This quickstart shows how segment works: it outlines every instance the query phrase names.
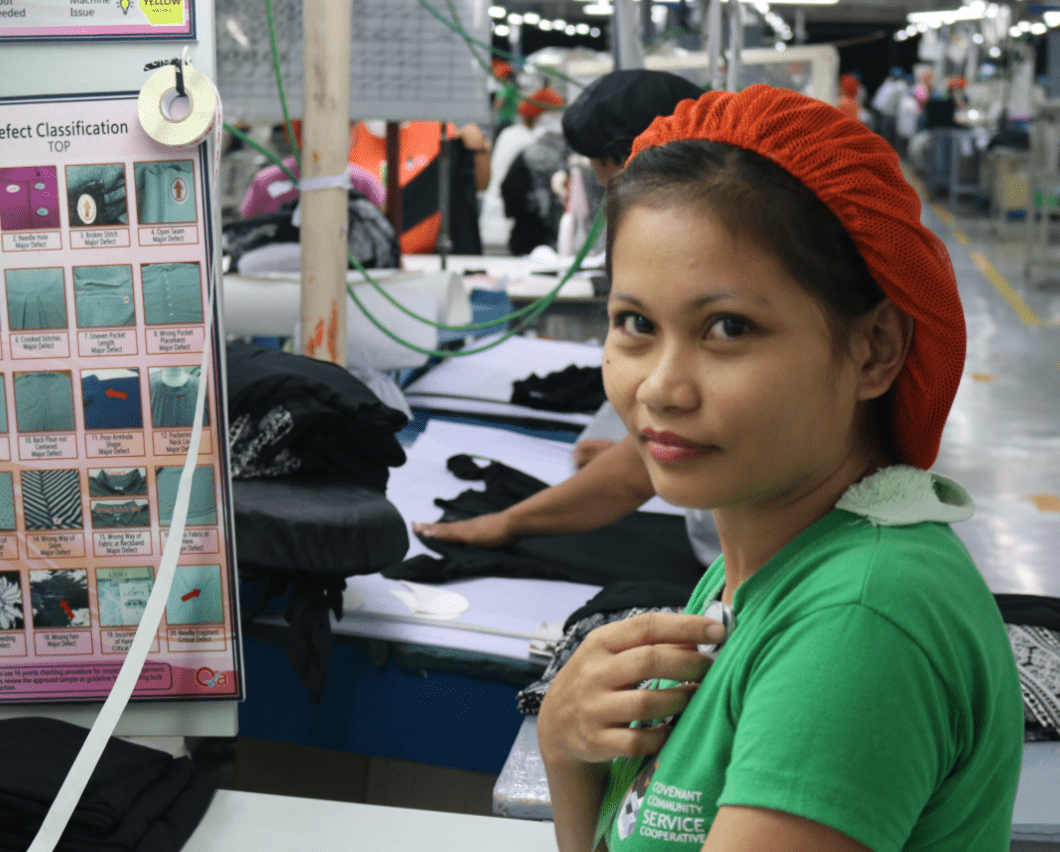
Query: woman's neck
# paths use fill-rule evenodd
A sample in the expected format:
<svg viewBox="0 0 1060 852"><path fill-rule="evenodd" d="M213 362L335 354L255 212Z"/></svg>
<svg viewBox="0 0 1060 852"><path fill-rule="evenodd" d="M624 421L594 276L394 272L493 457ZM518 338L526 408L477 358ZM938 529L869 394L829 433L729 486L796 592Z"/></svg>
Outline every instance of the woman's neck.
<svg viewBox="0 0 1060 852"><path fill-rule="evenodd" d="M749 506L725 507L713 510L723 553L726 577L722 600L731 605L735 591L795 537L829 512L851 485L892 463L879 444L848 456L827 478L781 496L771 502Z"/></svg>

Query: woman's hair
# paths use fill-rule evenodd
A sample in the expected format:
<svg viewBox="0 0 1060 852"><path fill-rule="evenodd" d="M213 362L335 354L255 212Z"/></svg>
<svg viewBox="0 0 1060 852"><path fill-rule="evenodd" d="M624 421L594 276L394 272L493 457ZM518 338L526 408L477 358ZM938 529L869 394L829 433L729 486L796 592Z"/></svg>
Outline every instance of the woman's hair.
<svg viewBox="0 0 1060 852"><path fill-rule="evenodd" d="M777 164L757 153L724 143L701 140L685 140L646 149L637 155L609 184L608 201L607 271L610 277L614 238L629 207L639 204L654 207L681 204L697 206L716 216L734 236L749 240L761 250L774 257L801 286L822 305L831 328L837 352L845 351L850 321L875 307L885 296L862 259L852 239L837 218L813 192Z"/></svg>
<svg viewBox="0 0 1060 852"><path fill-rule="evenodd" d="M760 154L725 143L702 140L683 140L645 149L638 154L609 183L607 198L607 274L611 277L614 239L630 206L692 205L714 215L736 237L745 239L773 257L821 306L832 333L833 349L837 356L847 353L851 321L875 307L886 296L867 268L851 236L828 207L811 190L777 164ZM870 416L884 447L893 453L890 424L891 390L870 404Z"/></svg>

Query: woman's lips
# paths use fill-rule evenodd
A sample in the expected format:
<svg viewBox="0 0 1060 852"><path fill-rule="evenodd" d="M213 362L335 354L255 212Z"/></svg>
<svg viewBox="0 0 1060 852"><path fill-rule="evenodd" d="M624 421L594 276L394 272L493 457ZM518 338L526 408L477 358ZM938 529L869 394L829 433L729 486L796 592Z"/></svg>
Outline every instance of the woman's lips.
<svg viewBox="0 0 1060 852"><path fill-rule="evenodd" d="M647 440L647 448L649 453L654 460L661 463L672 463L689 461L703 456L711 451L711 447L696 444L673 433L667 432L658 432L648 429L642 431L641 436Z"/></svg>

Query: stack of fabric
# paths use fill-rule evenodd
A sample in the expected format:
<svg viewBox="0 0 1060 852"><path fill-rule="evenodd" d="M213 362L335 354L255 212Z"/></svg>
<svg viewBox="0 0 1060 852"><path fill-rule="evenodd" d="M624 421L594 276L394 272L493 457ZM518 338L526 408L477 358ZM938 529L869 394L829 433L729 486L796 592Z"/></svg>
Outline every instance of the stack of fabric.
<svg viewBox="0 0 1060 852"><path fill-rule="evenodd" d="M321 700L332 641L328 611L341 617L341 598L347 576L373 572L402 559L409 548L406 528L398 510L384 497L390 468L404 464L405 454L394 434L408 422L405 414L386 405L364 384L338 365L255 346L231 343L227 350L229 438L240 579L262 583L257 606L245 616L248 621L258 616L269 601L291 588L285 613L290 627L285 644L286 654L314 701Z"/></svg>
<svg viewBox="0 0 1060 852"><path fill-rule="evenodd" d="M213 782L195 772L190 757L175 758L165 752L113 738L108 743L56 849L61 852L175 852L183 847L210 805L215 789ZM17 852L28 849L86 737L88 730L59 720L28 717L0 721L0 851Z"/></svg>

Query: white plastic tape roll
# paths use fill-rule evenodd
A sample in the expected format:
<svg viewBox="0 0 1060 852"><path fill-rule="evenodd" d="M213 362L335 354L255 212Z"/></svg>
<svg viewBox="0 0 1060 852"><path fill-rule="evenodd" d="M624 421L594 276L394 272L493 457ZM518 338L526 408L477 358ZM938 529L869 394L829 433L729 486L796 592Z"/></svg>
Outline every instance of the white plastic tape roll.
<svg viewBox="0 0 1060 852"><path fill-rule="evenodd" d="M187 115L178 119L169 118L168 106L177 96L177 74L174 65L163 65L151 75L141 90L138 101L138 112L140 123L147 134L156 141L171 147L187 147L197 145L205 139L215 125L218 100L214 86L206 77L191 65L184 64L183 71L185 93L190 103Z"/></svg>

